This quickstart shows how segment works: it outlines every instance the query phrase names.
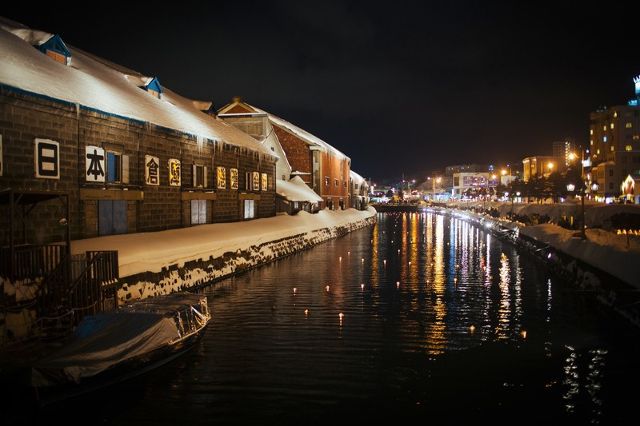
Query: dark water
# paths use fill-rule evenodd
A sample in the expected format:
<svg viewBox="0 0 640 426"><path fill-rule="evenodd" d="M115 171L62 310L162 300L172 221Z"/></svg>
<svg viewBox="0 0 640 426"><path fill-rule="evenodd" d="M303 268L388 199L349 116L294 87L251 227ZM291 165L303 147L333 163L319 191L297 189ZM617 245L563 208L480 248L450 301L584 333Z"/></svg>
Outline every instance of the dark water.
<svg viewBox="0 0 640 426"><path fill-rule="evenodd" d="M462 424L486 420L496 424L538 424L544 420L569 424L636 424L640 353L638 333L589 298L548 274L542 265L473 226L457 219L431 214L379 215L379 224L217 284L207 291L215 317L202 341L193 351L160 369L133 380L41 411L36 418L41 424L57 420L98 424L324 424L348 421L367 424L410 424L446 420Z"/></svg>

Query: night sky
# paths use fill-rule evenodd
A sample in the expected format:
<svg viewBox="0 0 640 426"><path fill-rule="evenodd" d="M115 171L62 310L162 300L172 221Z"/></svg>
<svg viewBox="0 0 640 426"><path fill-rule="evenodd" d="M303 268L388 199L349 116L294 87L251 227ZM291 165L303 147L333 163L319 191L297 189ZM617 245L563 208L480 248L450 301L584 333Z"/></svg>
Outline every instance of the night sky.
<svg viewBox="0 0 640 426"><path fill-rule="evenodd" d="M640 74L639 1L633 6L618 6L612 2L600 3L595 7L583 2L544 6L542 2L485 5L480 2L348 2L318 1L313 7L302 2L217 2L213 5L192 5L175 1L170 10L152 2L134 6L103 2L82 9L65 7L61 1L39 8L28 1L0 13L33 28L61 34L66 43L159 79L164 85L189 98L212 100L218 109L235 96L284 118L322 138L351 157L353 169L365 176L377 178L400 176L422 178L432 169L464 162L502 163L520 161L524 155L551 153L551 141L571 136L583 144L587 141L588 113L601 105L624 104L633 94L632 76Z"/></svg>

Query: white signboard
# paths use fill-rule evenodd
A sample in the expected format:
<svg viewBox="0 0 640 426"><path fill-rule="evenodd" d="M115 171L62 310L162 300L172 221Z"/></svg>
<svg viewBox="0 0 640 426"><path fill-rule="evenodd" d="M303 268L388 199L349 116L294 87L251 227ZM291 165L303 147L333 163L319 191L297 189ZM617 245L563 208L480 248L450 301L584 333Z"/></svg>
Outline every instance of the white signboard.
<svg viewBox="0 0 640 426"><path fill-rule="evenodd" d="M159 167L160 165L158 157L147 155L145 155L145 183L148 185L159 185L160 180L159 171Z"/></svg>
<svg viewBox="0 0 640 426"><path fill-rule="evenodd" d="M85 157L85 177L87 182L105 182L105 152L103 148L94 146L86 146L85 149L86 152Z"/></svg>
<svg viewBox="0 0 640 426"><path fill-rule="evenodd" d="M59 165L60 161L59 144L58 142L46 139L42 139L36 138L34 146L34 156L35 178L55 179L60 179L60 170Z"/></svg>

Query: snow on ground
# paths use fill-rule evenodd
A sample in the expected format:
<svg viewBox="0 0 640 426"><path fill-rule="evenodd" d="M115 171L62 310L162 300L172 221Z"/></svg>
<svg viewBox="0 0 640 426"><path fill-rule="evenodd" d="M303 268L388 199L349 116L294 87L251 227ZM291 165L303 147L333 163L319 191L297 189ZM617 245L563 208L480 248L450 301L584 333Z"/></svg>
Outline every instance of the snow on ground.
<svg viewBox="0 0 640 426"><path fill-rule="evenodd" d="M374 208L363 211L350 209L339 211L323 210L313 215L303 211L294 216L282 215L274 217L241 222L209 224L164 231L108 236L72 241L71 248L73 254L80 254L92 250L118 250L120 276L124 277L145 272L160 272L162 268L174 265L182 266L186 262L200 259L217 258L228 252L247 249L268 242L325 228L342 226L371 217L376 213Z"/></svg>
<svg viewBox="0 0 640 426"><path fill-rule="evenodd" d="M630 237L627 248L627 237L623 235L618 235L599 229L587 229L587 239L583 240L577 236L577 231L569 230L553 224L542 224L520 228L520 233L546 243L567 254L611 274L632 285L640 288L640 276L637 272L637 263L640 259L640 240L636 237Z"/></svg>
<svg viewBox="0 0 640 426"><path fill-rule="evenodd" d="M516 215L526 216L530 216L534 214L549 216L552 222L556 223L564 216L573 216L576 221L580 214L581 206L579 201L576 202L570 201L562 203L547 203L543 204L533 203L520 203L500 202L489 202L483 203L482 201L466 202L457 201L448 203L448 207L467 208L484 208L488 209L492 208L498 210L501 217L506 217L512 210ZM616 204L602 205L604 204L587 201L585 204L585 217L588 227L600 227L608 225L608 220L614 215L621 213L633 214L640 215L640 205Z"/></svg>

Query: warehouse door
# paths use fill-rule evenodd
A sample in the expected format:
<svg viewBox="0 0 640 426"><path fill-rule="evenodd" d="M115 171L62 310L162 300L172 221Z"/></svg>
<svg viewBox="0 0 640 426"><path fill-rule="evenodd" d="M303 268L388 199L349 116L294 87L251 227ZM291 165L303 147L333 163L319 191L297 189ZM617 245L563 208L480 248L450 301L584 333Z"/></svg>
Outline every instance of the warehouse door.
<svg viewBox="0 0 640 426"><path fill-rule="evenodd" d="M98 208L99 214L98 219L99 235L105 235L122 234L127 233L127 202L123 200L100 200L98 203Z"/></svg>

